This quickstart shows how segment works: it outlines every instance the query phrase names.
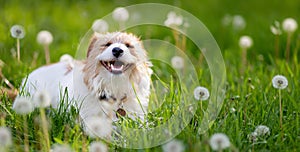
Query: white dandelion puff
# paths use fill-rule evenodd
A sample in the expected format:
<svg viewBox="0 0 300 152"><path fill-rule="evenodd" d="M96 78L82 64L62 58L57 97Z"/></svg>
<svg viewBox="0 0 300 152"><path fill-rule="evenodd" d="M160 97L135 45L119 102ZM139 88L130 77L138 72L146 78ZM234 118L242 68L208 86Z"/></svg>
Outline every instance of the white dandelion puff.
<svg viewBox="0 0 300 152"><path fill-rule="evenodd" d="M89 137L96 138L98 137L103 138L109 138L111 134L112 130L112 120L105 117L92 117L87 119L85 125L85 131Z"/></svg>
<svg viewBox="0 0 300 152"><path fill-rule="evenodd" d="M129 13L127 9L123 7L118 7L116 8L115 8L112 14L113 19L118 22L124 22L128 20L129 18Z"/></svg>
<svg viewBox="0 0 300 152"><path fill-rule="evenodd" d="M281 75L277 75L273 77L272 82L274 88L279 89L285 89L288 85L288 81L286 77Z"/></svg>
<svg viewBox="0 0 300 152"><path fill-rule="evenodd" d="M240 15L234 15L232 19L232 24L234 29L237 30L243 30L246 26L246 22L244 18Z"/></svg>
<svg viewBox="0 0 300 152"><path fill-rule="evenodd" d="M164 22L164 25L168 27L177 27L183 24L183 17L181 16L176 14L176 13L172 11L168 13L167 18Z"/></svg>
<svg viewBox="0 0 300 152"><path fill-rule="evenodd" d="M258 135L256 136L263 136L270 135L270 131L269 127L268 127L264 125L260 125L258 126L257 126L254 132Z"/></svg>
<svg viewBox="0 0 300 152"><path fill-rule="evenodd" d="M25 31L23 26L19 25L15 25L13 26L12 26L10 30L11 34L12 37L17 39L21 39L25 37Z"/></svg>
<svg viewBox="0 0 300 152"><path fill-rule="evenodd" d="M44 31L40 31L37 36L37 42L44 47L45 57L47 65L48 64L50 64L50 55L49 46L52 42L53 41L53 37L51 33L49 31L43 30Z"/></svg>
<svg viewBox="0 0 300 152"><path fill-rule="evenodd" d="M70 69L74 68L74 60L72 56L68 54L65 54L60 57L60 62L64 62L68 63L68 68L71 68L68 70L72 70Z"/></svg>
<svg viewBox="0 0 300 152"><path fill-rule="evenodd" d="M298 27L297 21L295 19L291 18L287 18L283 21L282 26L283 30L288 33L292 33L296 31Z"/></svg>
<svg viewBox="0 0 300 152"><path fill-rule="evenodd" d="M97 141L95 141L91 143L89 147L89 151L92 152L107 152L108 150L107 146L103 142Z"/></svg>
<svg viewBox="0 0 300 152"><path fill-rule="evenodd" d="M271 32L275 35L281 35L282 33L281 29L280 28L280 23L277 21L275 21L274 25L271 25L270 28Z"/></svg>
<svg viewBox="0 0 300 152"><path fill-rule="evenodd" d="M175 57L172 57L171 61L172 67L176 68L177 69L182 69L184 66L184 59L182 57L178 56L173 56Z"/></svg>
<svg viewBox="0 0 300 152"><path fill-rule="evenodd" d="M50 106L51 102L51 98L49 93L48 92L44 90L39 90L41 91L37 91L33 96L33 101L36 107L42 108L46 108L46 107Z"/></svg>
<svg viewBox="0 0 300 152"><path fill-rule="evenodd" d="M12 145L12 138L10 129L6 127L0 127L0 147L6 147Z"/></svg>
<svg viewBox="0 0 300 152"><path fill-rule="evenodd" d="M107 32L109 27L108 23L104 20L100 19L98 19L94 21L92 26L92 30L95 32L99 33L103 33Z"/></svg>
<svg viewBox="0 0 300 152"><path fill-rule="evenodd" d="M31 113L34 109L34 107L30 98L28 97L26 97L18 96L15 100L13 104L12 110L13 109L17 114L21 114L22 115Z"/></svg>
<svg viewBox="0 0 300 152"><path fill-rule="evenodd" d="M244 49L248 49L249 48L253 45L253 41L251 37L249 36L242 36L239 41L239 46Z"/></svg>
<svg viewBox="0 0 300 152"><path fill-rule="evenodd" d="M183 144L182 141L175 139L173 139L173 140L163 145L162 148L164 152L183 152L184 150L185 149Z"/></svg>
<svg viewBox="0 0 300 152"><path fill-rule="evenodd" d="M230 147L230 142L228 137L226 137L228 136L222 133L215 133L217 134L213 134L210 139L209 142L210 145L212 149L217 151L218 150L222 150L227 148Z"/></svg>
<svg viewBox="0 0 300 152"><path fill-rule="evenodd" d="M191 104L188 108L189 112L193 113L194 111L194 106L192 105Z"/></svg>
<svg viewBox="0 0 300 152"><path fill-rule="evenodd" d="M194 96L196 100L202 100L200 101L207 100L208 99L210 95L208 89L204 87L199 86L195 88L194 91Z"/></svg>
<svg viewBox="0 0 300 152"><path fill-rule="evenodd" d="M68 54L63 54L60 58L60 62L73 62L73 60L74 60L72 56Z"/></svg>
<svg viewBox="0 0 300 152"><path fill-rule="evenodd" d="M44 31L40 31L37 36L37 42L41 45L46 45L46 46L51 44L53 40L53 36L52 35L49 31L43 30Z"/></svg>
<svg viewBox="0 0 300 152"><path fill-rule="evenodd" d="M72 150L70 146L66 144L54 144L53 148L49 151L52 152L72 152Z"/></svg>
<svg viewBox="0 0 300 152"><path fill-rule="evenodd" d="M232 113L236 112L236 110L233 106L232 108L231 106L230 111Z"/></svg>

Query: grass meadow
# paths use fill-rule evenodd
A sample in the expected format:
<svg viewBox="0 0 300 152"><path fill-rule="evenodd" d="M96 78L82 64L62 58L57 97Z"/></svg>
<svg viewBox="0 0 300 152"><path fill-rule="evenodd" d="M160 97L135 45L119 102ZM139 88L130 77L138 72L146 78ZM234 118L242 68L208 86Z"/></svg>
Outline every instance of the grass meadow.
<svg viewBox="0 0 300 152"><path fill-rule="evenodd" d="M211 127L203 134L197 133L203 116L203 109L208 108L208 100L197 102L195 113L192 118L178 135L168 144L159 145L151 148L141 149L122 148L104 140L90 137L84 133L78 121L78 110L74 108L68 109L62 107L57 109L47 108L37 108L27 115L19 115L12 108L13 102L7 93L0 93L0 126L8 128L12 136L6 147L4 142L7 138L0 135L0 151L50 151L59 151L58 145L69 145L64 151L70 150L77 151L97 151L89 146L96 141L102 141L109 151L214 151L211 142L211 137L217 133L224 133L228 138L231 144L224 149L220 149L223 139L219 139L219 151L300 151L300 36L299 28L294 31L286 31L283 22L286 18L292 18L300 24L300 1L296 0L283 1L277 0L253 0L249 1L235 0L199 0L186 1L178 0L172 1L168 0L163 2L183 9L191 13L204 23L211 33L220 47L226 67L226 90L222 108ZM122 0L106 1L91 0L67 1L34 1L0 0L0 90L19 90L22 81L30 72L46 63L44 51L44 47L37 43L37 34L42 30L50 31L53 36L53 41L49 46L51 63L59 62L61 56L65 54L75 56L80 40L91 27L94 21L110 13L117 7L147 2L160 2L158 1ZM125 30L139 36L143 39L159 39L175 45L183 50L195 67L197 77L194 78L194 83L188 86L180 83L170 65L159 63L152 59L154 74L151 79L156 80L152 85L150 105L156 108L146 117L148 122L135 121L125 117L115 124L132 128L144 127L149 128L164 124L176 111L182 109L180 99L183 94L190 96L182 97L186 100L194 99L193 90L188 90L191 86L195 88L200 85L211 91L211 81L210 70L203 55L192 41L183 37L179 41L173 31L166 27L151 25L143 25ZM10 30L12 26L17 24L23 26L26 33L25 37L20 40L20 63L17 58L17 40L11 36ZM285 76L289 84L286 88L278 89L273 86L272 79L277 75ZM154 47L163 51L166 57L171 58L177 54L169 54L162 45ZM184 70L191 67L176 67L185 75L190 75ZM251 43L247 39L242 45L241 38L245 35L249 36ZM66 94L62 93L62 102L67 105ZM259 131L259 125L267 127ZM48 126L46 132L44 124ZM170 125L170 129L175 129Z"/></svg>

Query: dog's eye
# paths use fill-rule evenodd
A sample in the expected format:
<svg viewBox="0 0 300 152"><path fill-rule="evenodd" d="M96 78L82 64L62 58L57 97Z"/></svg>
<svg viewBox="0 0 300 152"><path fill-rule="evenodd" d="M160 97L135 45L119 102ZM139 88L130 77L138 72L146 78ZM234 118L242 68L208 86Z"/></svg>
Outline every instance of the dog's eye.
<svg viewBox="0 0 300 152"><path fill-rule="evenodd" d="M129 48L133 48L133 46L128 43L125 43L125 46Z"/></svg>
<svg viewBox="0 0 300 152"><path fill-rule="evenodd" d="M108 47L113 43L109 42L105 44L102 46Z"/></svg>

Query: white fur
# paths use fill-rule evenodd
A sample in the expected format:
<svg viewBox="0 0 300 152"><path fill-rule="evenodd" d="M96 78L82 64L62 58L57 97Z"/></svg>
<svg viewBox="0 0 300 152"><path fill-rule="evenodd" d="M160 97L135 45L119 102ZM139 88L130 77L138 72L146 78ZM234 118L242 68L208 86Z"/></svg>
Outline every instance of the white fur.
<svg viewBox="0 0 300 152"><path fill-rule="evenodd" d="M88 56L87 61L78 61L74 60L72 63L66 62L61 62L41 67L29 74L27 81L24 80L23 84L25 91L32 95L38 90L44 90L50 93L52 101L51 103L53 107L57 107L59 105L60 95L66 87L68 90L69 100L79 109L79 113L83 121L94 116L104 115L112 115L111 118L116 119L114 111L115 111L122 107L130 117L136 115L142 118L147 111L150 89L150 80L151 70L148 66L148 63L145 51L143 50L139 40L132 35L121 33L108 33L110 34L94 37L97 39L91 48L91 52L95 58L90 57ZM114 57L111 52L113 47L121 47L124 51L123 55L118 59L125 63L133 63L135 70L129 69L121 74L115 75L106 70L103 66L99 65L99 60L112 60ZM103 42L114 38L117 36L121 36L117 40L121 42L114 42L101 53L98 53ZM134 47L136 53L134 56L131 51L121 40L126 39L132 39ZM109 97L116 100L102 101L99 100L99 95L102 91ZM97 68L99 73L95 76L91 76L98 71L93 72L93 68ZM121 101L126 94L126 101ZM88 66L89 63L92 66Z"/></svg>

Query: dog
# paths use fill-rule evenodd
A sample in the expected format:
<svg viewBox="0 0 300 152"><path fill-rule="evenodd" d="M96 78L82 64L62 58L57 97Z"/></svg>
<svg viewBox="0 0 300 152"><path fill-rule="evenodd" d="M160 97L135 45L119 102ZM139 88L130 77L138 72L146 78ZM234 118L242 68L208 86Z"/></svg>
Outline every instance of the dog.
<svg viewBox="0 0 300 152"><path fill-rule="evenodd" d="M143 118L147 111L150 93L151 76L152 72L151 67L151 62L148 61L147 53L140 39L133 34L121 32L115 32L103 34L95 33L90 41L87 52L87 56L85 60L74 60L70 62L60 62L38 68L28 75L27 79L23 81L23 88L30 96L39 90L45 90L50 94L52 107L59 107L62 92L66 88L68 93L69 101L78 108L80 117L83 122L89 118L105 114L114 120L118 119L118 117L127 115L133 118Z"/></svg>

